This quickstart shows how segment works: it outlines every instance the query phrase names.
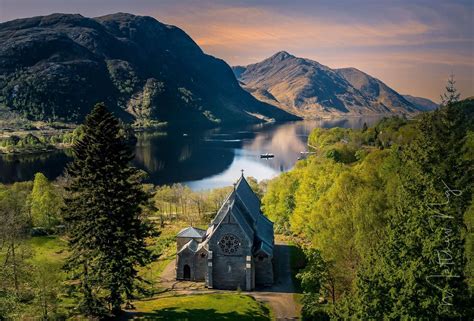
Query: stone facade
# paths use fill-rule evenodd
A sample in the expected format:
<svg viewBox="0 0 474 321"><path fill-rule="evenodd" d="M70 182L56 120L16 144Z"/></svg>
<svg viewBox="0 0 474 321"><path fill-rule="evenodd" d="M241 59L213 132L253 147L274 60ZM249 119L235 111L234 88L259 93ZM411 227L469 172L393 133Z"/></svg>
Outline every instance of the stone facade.
<svg viewBox="0 0 474 321"><path fill-rule="evenodd" d="M233 289L251 290L258 286L269 286L273 284L273 250L274 244L273 223L266 218L260 210L260 201L254 193L243 176L238 181L206 231L190 227L181 231L177 237L176 279L181 280L204 281L209 288L224 289Z"/></svg>

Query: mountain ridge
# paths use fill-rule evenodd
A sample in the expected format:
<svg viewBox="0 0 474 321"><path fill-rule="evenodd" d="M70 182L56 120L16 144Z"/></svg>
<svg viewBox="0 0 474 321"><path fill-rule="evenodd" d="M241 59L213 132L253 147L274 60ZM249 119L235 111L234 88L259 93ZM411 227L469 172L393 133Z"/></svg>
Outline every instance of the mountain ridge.
<svg viewBox="0 0 474 321"><path fill-rule="evenodd" d="M308 118L332 116L391 114L400 114L411 115L426 109L411 102L381 81L355 68L346 68L332 69L313 60L294 56L285 51L280 51L260 62L244 66L233 66L234 73L244 89L253 94L256 98L303 117Z"/></svg>
<svg viewBox="0 0 474 321"><path fill-rule="evenodd" d="M239 86L230 67L222 60L206 54L201 49L184 31L177 27L164 24L151 17L120 13L91 18L76 14L57 14L19 19L0 23L0 40L3 44L0 48L0 107L32 120L60 120L70 122L80 122L96 102L104 101L118 116L127 121L147 123L154 122L167 122L171 125L202 127L212 127L222 123L248 124L265 121L294 120L299 118L273 106L257 100Z"/></svg>
<svg viewBox="0 0 474 321"><path fill-rule="evenodd" d="M423 111L430 111L435 109L439 107L439 104L436 103L429 99L421 97L404 94L402 96L408 101L410 102L417 107L418 110Z"/></svg>

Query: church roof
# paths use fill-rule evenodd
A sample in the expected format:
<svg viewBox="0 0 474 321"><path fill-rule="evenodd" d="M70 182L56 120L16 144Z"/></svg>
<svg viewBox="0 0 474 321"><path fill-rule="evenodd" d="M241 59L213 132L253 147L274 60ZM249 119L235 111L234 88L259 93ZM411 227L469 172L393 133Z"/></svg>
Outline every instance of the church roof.
<svg viewBox="0 0 474 321"><path fill-rule="evenodd" d="M179 237L186 238L202 238L206 233L206 231L198 228L193 227L189 227L181 230L177 235L178 239Z"/></svg>
<svg viewBox="0 0 474 321"><path fill-rule="evenodd" d="M229 194L212 222L211 228L208 229L207 236L208 238L228 213L230 211L235 219L239 224L250 239L255 241L260 244L257 248L272 256L274 240L273 223L264 216L260 209L260 201L253 191L243 175L237 182L233 191Z"/></svg>
<svg viewBox="0 0 474 321"><path fill-rule="evenodd" d="M273 247L269 245L265 242L261 242L257 249L256 250L258 251L256 252L261 251L265 253L270 256L272 255L273 251Z"/></svg>
<svg viewBox="0 0 474 321"><path fill-rule="evenodd" d="M184 245L178 252L178 254L182 252L187 249L193 252L196 252L198 250L199 244L198 242L193 239L192 239Z"/></svg>
<svg viewBox="0 0 474 321"><path fill-rule="evenodd" d="M253 191L248 183L244 177L245 176L241 176L237 182L235 187L235 191L237 195L240 199L245 205L255 220L261 215L260 209L260 201Z"/></svg>

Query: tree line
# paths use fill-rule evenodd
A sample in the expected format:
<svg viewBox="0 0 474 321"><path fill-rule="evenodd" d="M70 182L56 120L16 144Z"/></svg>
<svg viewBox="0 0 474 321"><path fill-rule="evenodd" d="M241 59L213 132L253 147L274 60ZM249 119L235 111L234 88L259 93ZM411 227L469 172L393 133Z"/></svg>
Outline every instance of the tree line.
<svg viewBox="0 0 474 321"><path fill-rule="evenodd" d="M277 229L296 238L305 251L307 264L298 275L304 292L303 305L303 318L309 320L466 320L472 318L472 293L473 251L472 230L474 213L472 203L474 139L474 100L457 101L456 92L446 103L435 111L420 115L411 120L398 117L385 119L373 127L357 130L336 128L314 130L309 138L309 144L316 154L298 163L292 171L283 174L269 183L267 192L263 198L263 210L276 224Z"/></svg>

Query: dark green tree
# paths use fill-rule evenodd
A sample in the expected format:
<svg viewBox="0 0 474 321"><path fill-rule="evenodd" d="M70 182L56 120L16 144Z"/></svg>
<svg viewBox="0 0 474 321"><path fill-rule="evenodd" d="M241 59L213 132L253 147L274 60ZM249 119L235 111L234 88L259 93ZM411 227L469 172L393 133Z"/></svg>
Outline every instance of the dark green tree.
<svg viewBox="0 0 474 321"><path fill-rule="evenodd" d="M352 308L345 311L353 311L353 318L365 320L455 320L472 319L472 312L469 307L469 297L465 273L464 232L463 216L472 200L473 170L472 158L463 157L464 142L474 123L473 102L463 102L456 104L449 104L432 113L425 114L417 123L419 133L412 143L404 147L399 156L401 167L398 175L400 182L394 209L387 226L385 242L381 242L359 270L356 283L356 290Z"/></svg>
<svg viewBox="0 0 474 321"><path fill-rule="evenodd" d="M74 143L73 148L74 160L66 167L69 181L63 214L68 233L70 254L65 267L76 278L80 280L81 298L80 307L82 312L89 315L102 314L107 307L113 314L119 313L125 300L132 298L134 291L140 288L137 267L145 265L153 259L151 252L146 245L146 239L154 233L150 226L142 217L142 205L147 202L148 196L144 191L141 184L143 173L130 165L133 155L130 145L126 141L120 123L107 109L103 104L97 104L86 119L83 128L83 136Z"/></svg>
<svg viewBox="0 0 474 321"><path fill-rule="evenodd" d="M330 297L333 305L335 301L334 278L331 274L331 265L322 258L319 250L313 249L308 249L305 251L306 263L306 267L299 272L296 276L301 282L301 288L303 289L302 310L302 320L329 320L329 316L324 310L325 305L322 305L321 299Z"/></svg>
<svg viewBox="0 0 474 321"><path fill-rule="evenodd" d="M460 97L460 93L458 93L456 88L455 86L456 82L454 78L454 74L451 74L449 78L448 79L447 84L445 88L446 92L441 95L441 104L445 106L458 102Z"/></svg>

